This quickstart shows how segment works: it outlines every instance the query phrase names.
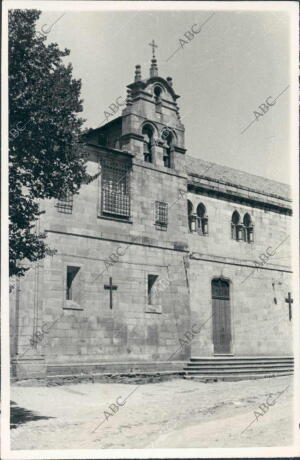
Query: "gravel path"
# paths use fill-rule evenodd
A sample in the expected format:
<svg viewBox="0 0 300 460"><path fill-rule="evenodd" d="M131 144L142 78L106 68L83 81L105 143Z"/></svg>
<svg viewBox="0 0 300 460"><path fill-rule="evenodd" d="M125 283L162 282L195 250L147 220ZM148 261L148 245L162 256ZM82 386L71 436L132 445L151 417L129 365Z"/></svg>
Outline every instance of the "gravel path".
<svg viewBox="0 0 300 460"><path fill-rule="evenodd" d="M268 379L233 382L204 383L182 379L141 385L94 383L87 383L50 387L23 387L14 385L11 389L12 409L12 449L97 449L104 448L213 447L286 446L292 444L292 377L278 377ZM258 407L265 403L265 413Z"/></svg>

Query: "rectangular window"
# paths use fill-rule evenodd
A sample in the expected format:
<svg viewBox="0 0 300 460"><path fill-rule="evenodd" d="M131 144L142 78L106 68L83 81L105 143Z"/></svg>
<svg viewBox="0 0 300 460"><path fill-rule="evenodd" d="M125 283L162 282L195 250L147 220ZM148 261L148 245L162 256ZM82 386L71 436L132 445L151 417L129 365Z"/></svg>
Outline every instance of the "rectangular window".
<svg viewBox="0 0 300 460"><path fill-rule="evenodd" d="M80 269L79 267L69 266L67 268L67 276L66 285L67 283L66 290L66 300L72 300L77 301L79 292L78 291L78 273Z"/></svg>
<svg viewBox="0 0 300 460"><path fill-rule="evenodd" d="M160 227L165 228L167 227L168 223L168 205L166 202L160 201L156 201L155 204L155 224Z"/></svg>
<svg viewBox="0 0 300 460"><path fill-rule="evenodd" d="M131 168L129 162L122 160L118 161L108 160L108 159L102 162L102 172L101 176L102 180L102 191L101 195L102 211L102 215L114 216L119 218L128 219L130 216L130 172Z"/></svg>
<svg viewBox="0 0 300 460"><path fill-rule="evenodd" d="M148 305L154 305L158 303L157 300L157 296L158 290L157 292L156 284L158 279L158 275L154 275L150 274L148 276Z"/></svg>
<svg viewBox="0 0 300 460"><path fill-rule="evenodd" d="M62 194L57 202L56 207L58 212L68 214L72 214L73 206L73 194L69 191L65 192L67 193Z"/></svg>

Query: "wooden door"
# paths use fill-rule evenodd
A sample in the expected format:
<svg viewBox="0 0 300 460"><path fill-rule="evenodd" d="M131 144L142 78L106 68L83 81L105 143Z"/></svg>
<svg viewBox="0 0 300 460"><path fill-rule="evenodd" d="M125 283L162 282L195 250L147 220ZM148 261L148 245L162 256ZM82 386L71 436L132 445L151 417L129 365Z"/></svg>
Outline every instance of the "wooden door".
<svg viewBox="0 0 300 460"><path fill-rule="evenodd" d="M230 305L229 284L226 280L218 279L212 281L212 302L213 324L213 333L214 353L218 353L222 354L230 353L231 349L231 324Z"/></svg>

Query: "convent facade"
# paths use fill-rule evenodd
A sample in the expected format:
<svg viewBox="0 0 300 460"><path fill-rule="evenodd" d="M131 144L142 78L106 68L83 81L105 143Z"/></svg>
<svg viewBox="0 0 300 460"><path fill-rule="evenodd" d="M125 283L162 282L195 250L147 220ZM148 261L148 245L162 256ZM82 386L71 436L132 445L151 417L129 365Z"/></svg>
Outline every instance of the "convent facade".
<svg viewBox="0 0 300 460"><path fill-rule="evenodd" d="M290 246L291 202L287 185L189 156L185 148L184 131L172 79L159 77L155 56L152 58L149 78L142 79L140 66L136 66L134 82L129 85L126 106L118 117L101 127L90 131L83 140L88 154L88 170L93 174L99 173L95 180L81 188L79 195L62 197L59 202L45 201L42 206L47 212L40 218L40 229L46 231L49 245L58 253L35 264L17 284L11 299L11 338L12 372L16 378L85 372L176 371L180 371L191 357L287 357L292 355L292 307L285 302L291 287Z"/></svg>

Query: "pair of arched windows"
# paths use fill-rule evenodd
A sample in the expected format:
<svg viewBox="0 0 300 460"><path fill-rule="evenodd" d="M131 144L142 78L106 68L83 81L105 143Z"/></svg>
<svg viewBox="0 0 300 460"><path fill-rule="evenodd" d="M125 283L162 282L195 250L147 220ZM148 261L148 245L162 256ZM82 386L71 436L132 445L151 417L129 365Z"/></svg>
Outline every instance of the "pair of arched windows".
<svg viewBox="0 0 300 460"><path fill-rule="evenodd" d="M246 212L241 222L240 214L235 210L232 215L231 226L231 234L232 238L238 241L244 241L250 243L254 241L254 228L251 216ZM196 213L193 212L193 205L191 201L187 200L188 219L189 231L192 232L196 232L201 235L208 235L208 218L205 205L202 203L198 204L196 209Z"/></svg>
<svg viewBox="0 0 300 460"><path fill-rule="evenodd" d="M151 124L145 124L142 130L142 134L144 138L143 149L144 161L149 163L153 163L154 157L154 148L155 144L154 135L154 130ZM170 168L172 167L173 137L171 131L166 129L163 133L166 133L163 138L164 143L163 148L163 163L165 167Z"/></svg>
<svg viewBox="0 0 300 460"><path fill-rule="evenodd" d="M232 239L239 241L244 241L250 243L254 241L254 227L250 215L246 212L244 216L242 221L240 215L237 211L234 211L232 215L231 226L231 233Z"/></svg>
<svg viewBox="0 0 300 460"><path fill-rule="evenodd" d="M206 211L206 209L203 203L198 204L197 208L196 209L196 213L193 213L193 206L190 200L187 201L188 211L188 215L189 231L192 232L196 232L201 235L207 235L208 233L208 219Z"/></svg>

